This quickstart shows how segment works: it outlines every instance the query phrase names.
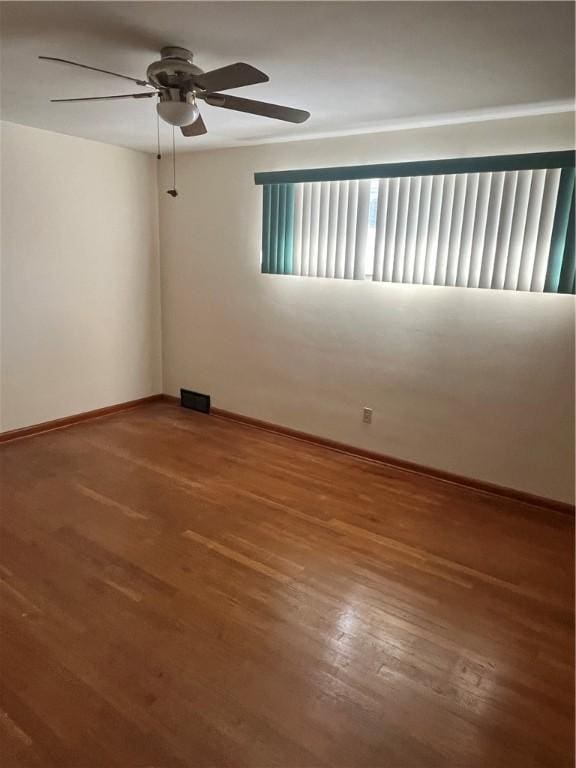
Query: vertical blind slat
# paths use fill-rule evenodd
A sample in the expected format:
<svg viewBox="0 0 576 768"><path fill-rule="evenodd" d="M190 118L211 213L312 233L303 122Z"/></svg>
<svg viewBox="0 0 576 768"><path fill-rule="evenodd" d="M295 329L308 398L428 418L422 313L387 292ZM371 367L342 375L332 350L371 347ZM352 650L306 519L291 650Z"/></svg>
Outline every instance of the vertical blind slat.
<svg viewBox="0 0 576 768"><path fill-rule="evenodd" d="M326 277L335 277L338 222L339 196L340 191L339 182L330 182L330 198L328 218L327 256Z"/></svg>
<svg viewBox="0 0 576 768"><path fill-rule="evenodd" d="M419 284L423 283L426 258L426 247L428 240L432 194L433 177L428 176L422 178L421 182L419 208L418 215L418 224L416 236L416 245L414 261L414 267L413 282Z"/></svg>
<svg viewBox="0 0 576 768"><path fill-rule="evenodd" d="M492 183L492 173L488 173L479 175L478 187L475 208L475 213L468 279L467 286L476 288L479 286L482 266L482 259L484 251L489 205Z"/></svg>
<svg viewBox="0 0 576 768"><path fill-rule="evenodd" d="M354 273L354 260L356 244L356 233L358 200L358 180L353 180L349 182L346 237L346 248L344 277L347 279L353 279Z"/></svg>
<svg viewBox="0 0 576 768"><path fill-rule="evenodd" d="M493 273L497 242L499 222L499 214L502 201L505 174L503 172L493 173L488 205L487 222L486 220L484 253L481 269L479 287L488 288L491 286Z"/></svg>
<svg viewBox="0 0 576 768"><path fill-rule="evenodd" d="M502 202L500 213L494 264L491 287L497 289L502 289L504 285L514 210L515 204L518 175L518 171L511 171L505 173Z"/></svg>
<svg viewBox="0 0 576 768"><path fill-rule="evenodd" d="M329 208L330 204L330 182L321 182L320 189L319 235L317 277L327 277L327 259L328 237Z"/></svg>
<svg viewBox="0 0 576 768"><path fill-rule="evenodd" d="M452 218L452 214L455 186L455 175L445 176L441 213L440 214L440 227L438 241L438 248L436 258L436 268L434 278L434 284L439 285L445 285L448 259L449 243Z"/></svg>
<svg viewBox="0 0 576 768"><path fill-rule="evenodd" d="M399 179L389 179L389 188L385 229L386 227L385 245L383 259L383 280L389 282L393 280L394 259L396 236L396 227L398 212L399 188L400 190Z"/></svg>
<svg viewBox="0 0 576 768"><path fill-rule="evenodd" d="M412 283L414 274L416 243L418 224L418 219L422 181L422 177L413 177L410 181L410 190L408 206L408 213L406 229L406 240L403 275L402 281L406 283Z"/></svg>
<svg viewBox="0 0 576 768"><path fill-rule="evenodd" d="M394 262L393 282L402 282L404 267L408 213L408 207L411 181L410 177L404 177L400 179L398 203L398 210L396 230Z"/></svg>
<svg viewBox="0 0 576 768"><path fill-rule="evenodd" d="M356 229L353 276L355 280L364 279L365 275L366 251L368 236L369 206L370 204L370 190L371 184L370 180L361 180L358 185L358 199Z"/></svg>
<svg viewBox="0 0 576 768"><path fill-rule="evenodd" d="M526 225L524 235L517 286L517 290L529 291L533 274L537 240L541 217L546 176L546 170L534 170L532 174L532 179L526 219Z"/></svg>
<svg viewBox="0 0 576 768"><path fill-rule="evenodd" d="M508 251L508 256L503 287L507 290L516 290L519 278L521 259L526 229L526 224L532 181L532 171L527 171L518 172L515 203Z"/></svg>
<svg viewBox="0 0 576 768"><path fill-rule="evenodd" d="M301 255L301 275L309 275L310 251L311 218L312 216L312 183L303 183L303 205L302 228Z"/></svg>
<svg viewBox="0 0 576 768"><path fill-rule="evenodd" d="M429 235L425 258L424 278L423 280L424 284L433 285L435 276L440 232L442 209L444 194L445 176L436 176L433 182L429 228Z"/></svg>
<svg viewBox="0 0 576 768"><path fill-rule="evenodd" d="M302 237L303 215L304 189L304 184L294 184L294 211L293 250L293 266L292 273L298 275L302 275Z"/></svg>
<svg viewBox="0 0 576 768"><path fill-rule="evenodd" d="M479 174L468 174L467 180L462 221L459 263L458 261L455 284L462 287L467 286L469 281L472 251L474 226L475 222L479 183Z"/></svg>
<svg viewBox="0 0 576 768"><path fill-rule="evenodd" d="M270 272L270 228L271 212L270 208L271 198L271 185L267 184L263 186L263 212L262 235L262 262L261 266L262 272L266 273Z"/></svg>
<svg viewBox="0 0 576 768"><path fill-rule="evenodd" d="M286 184L285 221L284 248L284 261L283 274L293 274L293 269L294 230L294 194L295 196L294 184Z"/></svg>
<svg viewBox="0 0 576 768"><path fill-rule="evenodd" d="M378 196L374 256L373 280L380 282L383 278L384 253L386 230L386 218L389 184L388 179L380 179L378 186Z"/></svg>
<svg viewBox="0 0 576 768"><path fill-rule="evenodd" d="M548 169L546 173L539 228L536 243L534 265L530 287L530 291L542 292L544 288L549 255L556 203L561 173L559 169Z"/></svg>
<svg viewBox="0 0 576 768"><path fill-rule="evenodd" d="M277 274L284 274L284 260L285 238L286 212L286 184L280 184L279 187L278 221L277 234Z"/></svg>
<svg viewBox="0 0 576 768"><path fill-rule="evenodd" d="M278 271L277 253L278 237L279 209L279 185L275 184L271 186L271 217L270 240L270 271L276 275Z"/></svg>
<svg viewBox="0 0 576 768"><path fill-rule="evenodd" d="M349 181L340 181L339 183L337 242L336 253L335 276L338 278L344 278L345 272L346 249L348 208L349 185Z"/></svg>
<svg viewBox="0 0 576 768"><path fill-rule="evenodd" d="M457 276L464 216L464 207L466 198L468 174L461 174L454 177L454 194L447 261L446 264L446 280L445 284L452 286L456 285Z"/></svg>
<svg viewBox="0 0 576 768"><path fill-rule="evenodd" d="M310 242L310 252L308 276L318 276L319 239L320 233L320 209L321 187L321 182L312 183L311 219Z"/></svg>

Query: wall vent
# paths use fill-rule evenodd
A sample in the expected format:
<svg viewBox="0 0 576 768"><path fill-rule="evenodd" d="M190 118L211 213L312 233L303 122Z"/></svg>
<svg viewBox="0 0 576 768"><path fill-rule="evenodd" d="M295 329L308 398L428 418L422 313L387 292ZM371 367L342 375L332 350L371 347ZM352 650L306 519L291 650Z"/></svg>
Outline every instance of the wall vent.
<svg viewBox="0 0 576 768"><path fill-rule="evenodd" d="M184 389L180 389L181 399L181 406L187 408L204 413L209 414L210 412L210 396L208 395L199 393Z"/></svg>

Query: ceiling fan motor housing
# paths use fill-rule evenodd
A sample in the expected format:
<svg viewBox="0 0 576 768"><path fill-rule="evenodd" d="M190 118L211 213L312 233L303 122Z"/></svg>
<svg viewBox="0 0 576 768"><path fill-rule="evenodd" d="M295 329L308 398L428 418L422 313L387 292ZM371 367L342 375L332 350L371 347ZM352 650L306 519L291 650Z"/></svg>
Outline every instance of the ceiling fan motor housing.
<svg viewBox="0 0 576 768"><path fill-rule="evenodd" d="M188 49L172 46L167 46L161 49L161 59L151 64L147 70L147 79L156 86L160 88L177 88L189 90L195 75L203 74L203 70L193 64L193 54Z"/></svg>

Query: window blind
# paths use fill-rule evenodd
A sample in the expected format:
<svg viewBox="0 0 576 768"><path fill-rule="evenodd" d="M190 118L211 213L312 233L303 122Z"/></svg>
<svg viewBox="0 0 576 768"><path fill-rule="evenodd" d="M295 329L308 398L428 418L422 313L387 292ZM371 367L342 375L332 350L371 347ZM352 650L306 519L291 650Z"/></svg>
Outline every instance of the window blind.
<svg viewBox="0 0 576 768"><path fill-rule="evenodd" d="M418 284L529 291L574 293L576 268L574 235L575 197L574 152L557 153L383 166L263 174L256 175L263 188L262 271L266 273Z"/></svg>

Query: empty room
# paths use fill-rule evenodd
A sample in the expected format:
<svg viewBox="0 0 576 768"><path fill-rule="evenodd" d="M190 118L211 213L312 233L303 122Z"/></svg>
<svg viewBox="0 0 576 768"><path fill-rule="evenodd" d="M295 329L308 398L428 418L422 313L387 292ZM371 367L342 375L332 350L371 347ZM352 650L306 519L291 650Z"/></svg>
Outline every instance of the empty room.
<svg viewBox="0 0 576 768"><path fill-rule="evenodd" d="M0 292L0 768L571 768L574 763L575 243L575 4L571 2L329 2L0 2L1 231Z"/></svg>

